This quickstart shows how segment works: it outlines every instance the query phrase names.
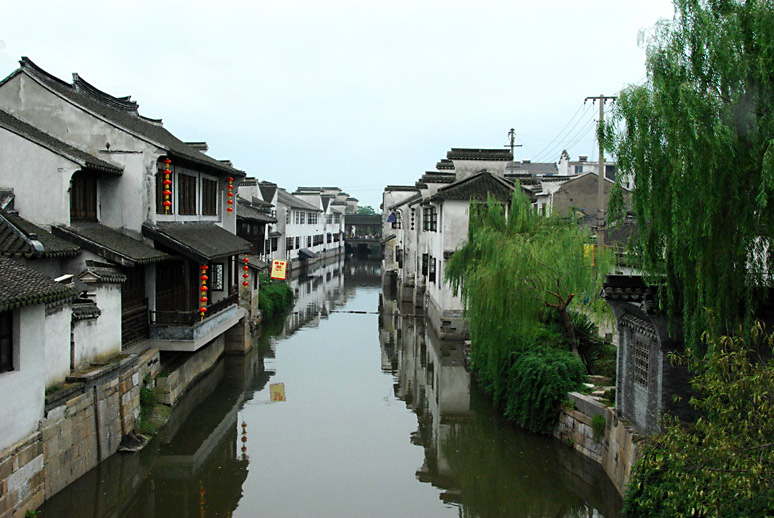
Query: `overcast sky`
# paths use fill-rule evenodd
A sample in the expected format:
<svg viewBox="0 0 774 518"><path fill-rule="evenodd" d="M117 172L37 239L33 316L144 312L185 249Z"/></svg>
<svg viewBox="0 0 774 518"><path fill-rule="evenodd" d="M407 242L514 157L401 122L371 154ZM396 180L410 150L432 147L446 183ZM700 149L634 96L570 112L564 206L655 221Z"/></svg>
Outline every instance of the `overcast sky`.
<svg viewBox="0 0 774 518"><path fill-rule="evenodd" d="M638 33L651 29L659 18L672 18L673 8L670 0L472 1L264 1L167 1L97 2L59 1L5 2L0 27L0 77L16 70L20 56L27 56L44 69L69 82L73 71L112 96L132 95L144 116L163 119L166 128L183 140L206 140L213 158L231 159L236 167L259 179L273 181L293 192L297 186L337 185L367 205L378 207L385 184L413 184L424 171L432 169L451 147L502 147L511 126L517 130L517 159L554 162L565 147L574 159L581 153L596 158L593 128L598 112L584 97L602 94L613 95L627 85L645 80L644 51L638 44Z"/></svg>

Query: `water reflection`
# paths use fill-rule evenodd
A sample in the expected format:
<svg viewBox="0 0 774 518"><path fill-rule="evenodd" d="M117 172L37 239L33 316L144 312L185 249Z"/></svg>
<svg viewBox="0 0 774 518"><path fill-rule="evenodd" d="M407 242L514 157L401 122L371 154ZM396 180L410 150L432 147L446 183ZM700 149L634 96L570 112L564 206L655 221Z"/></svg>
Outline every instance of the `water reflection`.
<svg viewBox="0 0 774 518"><path fill-rule="evenodd" d="M290 282L297 296L291 312L264 324L256 346L246 356L227 356L183 397L162 433L141 453L113 455L42 506L43 516L143 517L282 516L440 516L615 517L621 503L597 466L552 440L521 433L498 419L485 398L471 388L460 343L440 341L426 329L421 315L415 317L414 308L400 308L395 300L381 296L379 262L345 262L338 259ZM285 382L288 402L270 404L268 383Z"/></svg>
<svg viewBox="0 0 774 518"><path fill-rule="evenodd" d="M383 296L381 301L380 336L382 347L382 369L395 376L395 395L417 414L418 429L412 436L413 441L426 449L424 463L416 472L417 478L442 490L440 497L444 502L458 504L460 516L470 517L522 516L527 517L617 517L621 506L620 498L600 467L555 440L526 433L503 421L492 407L487 397L471 385L465 362L463 342L440 341L411 305L401 307L398 301Z"/></svg>

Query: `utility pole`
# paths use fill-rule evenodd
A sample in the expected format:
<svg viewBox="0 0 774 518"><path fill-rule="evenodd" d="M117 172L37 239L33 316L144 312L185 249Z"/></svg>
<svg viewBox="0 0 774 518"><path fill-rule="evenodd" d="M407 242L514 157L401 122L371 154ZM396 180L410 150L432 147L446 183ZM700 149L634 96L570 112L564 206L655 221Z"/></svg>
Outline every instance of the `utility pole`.
<svg viewBox="0 0 774 518"><path fill-rule="evenodd" d="M604 162L604 147L601 139L599 139L599 154L598 177L598 183L597 202L598 206L597 215L597 245L604 245L605 215L606 212L604 192L605 173ZM601 94L598 96L585 97L584 104L588 101L596 102L599 101L599 128L602 127L604 120L604 105L606 101L618 99L614 96L607 96Z"/></svg>
<svg viewBox="0 0 774 518"><path fill-rule="evenodd" d="M503 146L505 147L509 147L511 151L514 161L515 159L514 147L522 147L522 145L516 144L515 143L515 129L513 128L512 127L508 133L510 144L508 145Z"/></svg>

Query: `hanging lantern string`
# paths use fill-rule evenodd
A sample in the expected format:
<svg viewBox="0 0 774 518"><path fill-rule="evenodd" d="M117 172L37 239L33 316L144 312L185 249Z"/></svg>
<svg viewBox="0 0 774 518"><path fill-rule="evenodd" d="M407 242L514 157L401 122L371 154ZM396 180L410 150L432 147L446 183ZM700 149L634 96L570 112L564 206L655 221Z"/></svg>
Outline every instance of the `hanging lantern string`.
<svg viewBox="0 0 774 518"><path fill-rule="evenodd" d="M164 189L162 193L164 197L163 206L164 206L165 214L169 214L171 209L172 203L170 198L172 193L171 190L172 182L170 177L171 173L170 167L171 161L169 158L165 158L163 162L165 165L164 173L165 177L163 181Z"/></svg>
<svg viewBox="0 0 774 518"><path fill-rule="evenodd" d="M227 203L228 203L227 211L230 216L233 210L232 205L233 207L233 177L229 177L228 180L228 199Z"/></svg>
<svg viewBox="0 0 774 518"><path fill-rule="evenodd" d="M244 282L243 280L243 285L245 289L246 290L249 285L248 278L249 277L248 270L249 269L248 264L249 260L247 255L245 255L243 259L244 266L243 267L243 272L244 270L243 276Z"/></svg>
<svg viewBox="0 0 774 518"><path fill-rule="evenodd" d="M203 322L204 316L208 312L207 308L208 299L207 294L208 290L207 283L208 278L207 274L208 266L206 265L201 265L201 274L200 278L201 282L201 286L200 290L201 292L200 302L200 306L199 310L201 319Z"/></svg>

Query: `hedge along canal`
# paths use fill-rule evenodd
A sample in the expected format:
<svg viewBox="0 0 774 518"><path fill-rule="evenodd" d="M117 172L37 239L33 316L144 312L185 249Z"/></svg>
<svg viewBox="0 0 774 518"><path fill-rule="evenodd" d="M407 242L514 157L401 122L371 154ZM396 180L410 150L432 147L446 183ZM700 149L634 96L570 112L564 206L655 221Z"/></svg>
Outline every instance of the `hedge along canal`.
<svg viewBox="0 0 774 518"><path fill-rule="evenodd" d="M554 439L521 432L499 418L486 399L472 386L463 361L462 344L437 340L425 327L422 317L402 316L397 302L381 295L378 263L345 262L321 267L309 276L294 280L295 305L291 313L266 324L260 353L256 347L247 356L228 356L177 405L169 423L142 453L112 456L42 506L43 516L329 516L601 516L618 517L620 499L600 467ZM283 383L286 402L270 402L270 384Z"/></svg>

